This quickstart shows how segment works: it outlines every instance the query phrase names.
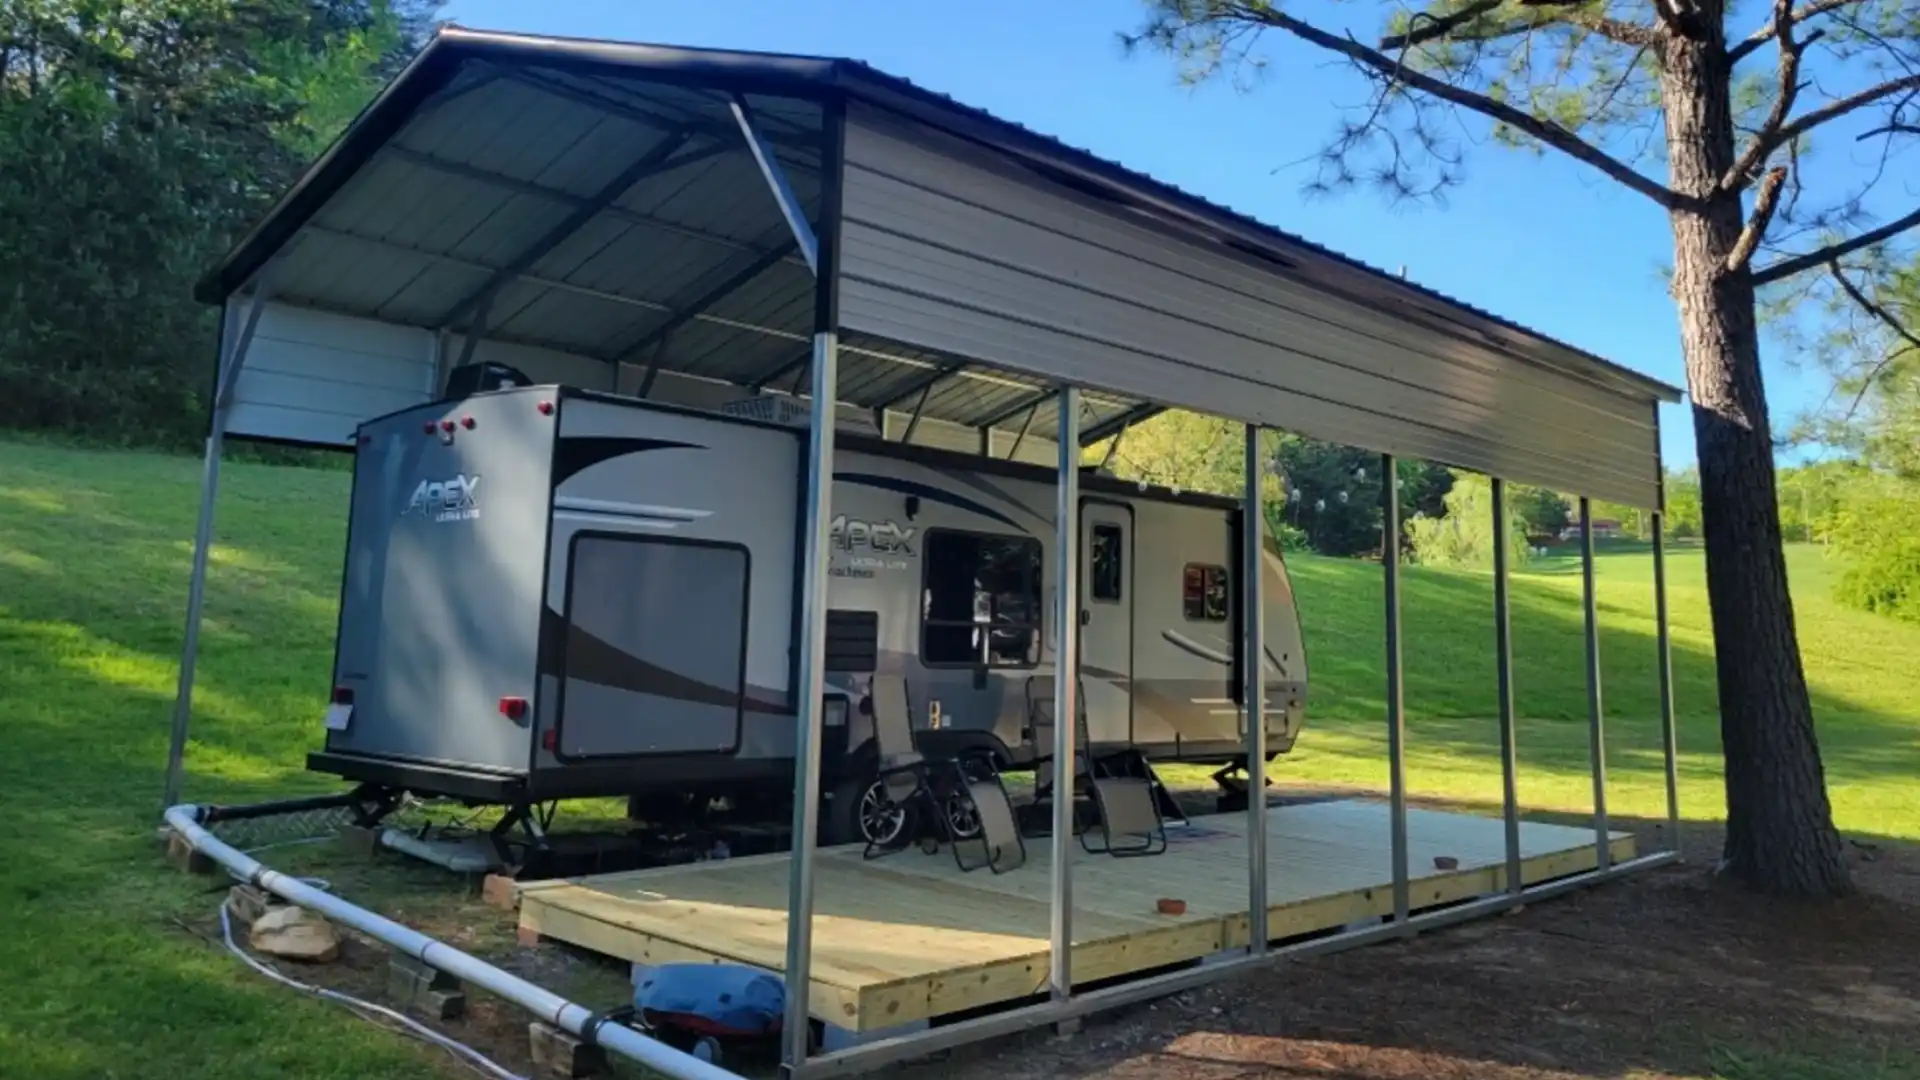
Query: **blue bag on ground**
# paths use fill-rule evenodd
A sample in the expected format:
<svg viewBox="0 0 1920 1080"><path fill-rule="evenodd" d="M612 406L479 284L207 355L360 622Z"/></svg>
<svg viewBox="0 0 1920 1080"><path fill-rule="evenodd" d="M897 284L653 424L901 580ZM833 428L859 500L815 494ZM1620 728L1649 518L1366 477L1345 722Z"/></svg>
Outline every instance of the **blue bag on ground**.
<svg viewBox="0 0 1920 1080"><path fill-rule="evenodd" d="M651 1026L665 1025L706 1034L746 1037L776 1034L782 1027L785 1005L784 982L776 975L749 967L695 963L664 964L643 973L635 989L634 1004L641 1018Z"/></svg>

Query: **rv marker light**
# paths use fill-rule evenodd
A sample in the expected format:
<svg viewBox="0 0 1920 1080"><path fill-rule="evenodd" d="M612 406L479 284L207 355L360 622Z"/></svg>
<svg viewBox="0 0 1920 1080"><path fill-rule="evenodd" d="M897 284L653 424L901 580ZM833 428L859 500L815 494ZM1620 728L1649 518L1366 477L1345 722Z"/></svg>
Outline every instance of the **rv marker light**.
<svg viewBox="0 0 1920 1080"><path fill-rule="evenodd" d="M501 714L511 720L518 721L524 719L527 713L527 700L521 697L513 696L504 696L499 699L498 709Z"/></svg>
<svg viewBox="0 0 1920 1080"><path fill-rule="evenodd" d="M557 751L558 738L557 737L557 728L549 728L542 733L541 744L544 749L551 752Z"/></svg>
<svg viewBox="0 0 1920 1080"><path fill-rule="evenodd" d="M544 400L538 403L537 408L542 415L552 415L555 409L553 402Z"/></svg>
<svg viewBox="0 0 1920 1080"><path fill-rule="evenodd" d="M350 686L334 686L331 696L331 703L339 705L351 705L354 700L354 691Z"/></svg>
<svg viewBox="0 0 1920 1080"><path fill-rule="evenodd" d="M453 420L449 419L441 422L440 427L443 432L452 433L455 429L455 424Z"/></svg>
<svg viewBox="0 0 1920 1080"><path fill-rule="evenodd" d="M463 417L460 422L462 426L469 430L476 428L476 420L470 415Z"/></svg>
<svg viewBox="0 0 1920 1080"><path fill-rule="evenodd" d="M436 425L431 421L427 421L423 426L423 433L428 434L433 434L436 430Z"/></svg>

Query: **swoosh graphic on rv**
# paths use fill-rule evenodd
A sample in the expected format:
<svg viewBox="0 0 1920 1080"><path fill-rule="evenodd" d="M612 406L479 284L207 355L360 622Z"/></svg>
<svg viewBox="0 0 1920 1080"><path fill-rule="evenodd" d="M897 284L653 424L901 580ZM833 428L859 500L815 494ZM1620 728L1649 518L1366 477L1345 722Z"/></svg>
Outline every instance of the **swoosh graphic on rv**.
<svg viewBox="0 0 1920 1080"><path fill-rule="evenodd" d="M965 497L919 482L892 477L861 473L837 472L833 475L836 481L852 483L905 494L948 505L1001 522L1014 529L1026 531L1005 514Z"/></svg>
<svg viewBox="0 0 1920 1080"><path fill-rule="evenodd" d="M1214 646L1202 643L1170 629L1161 631L1163 639L1197 657L1225 666L1231 666L1235 660L1227 645ZM1278 669L1283 677L1288 677L1287 666L1268 648L1263 648L1268 660Z"/></svg>
<svg viewBox="0 0 1920 1080"><path fill-rule="evenodd" d="M1052 517L1042 515L999 486L981 477L956 470L940 469L940 474L953 482L967 486L997 498L1005 504L1030 517L1042 528L1050 529L1053 524Z"/></svg>
<svg viewBox="0 0 1920 1080"><path fill-rule="evenodd" d="M554 457L552 483L556 486L592 465L629 454L666 449L708 449L696 444L662 439L598 436L576 436L559 438Z"/></svg>
<svg viewBox="0 0 1920 1080"><path fill-rule="evenodd" d="M549 607L543 609L546 624L543 635L558 644L554 652L562 662L543 666L543 673L633 692L756 713L790 715L792 711L782 703L755 696L756 691L772 693L750 685L744 695L734 689L711 685L638 658L576 625Z"/></svg>

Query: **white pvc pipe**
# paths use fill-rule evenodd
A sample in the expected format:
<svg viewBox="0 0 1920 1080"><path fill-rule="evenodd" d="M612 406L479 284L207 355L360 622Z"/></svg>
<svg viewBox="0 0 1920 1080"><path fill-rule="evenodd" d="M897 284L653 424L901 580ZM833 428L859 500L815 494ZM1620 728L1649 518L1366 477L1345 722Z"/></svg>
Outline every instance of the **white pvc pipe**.
<svg viewBox="0 0 1920 1080"><path fill-rule="evenodd" d="M619 1023L605 1022L589 1037L585 1032L596 1023L599 1014L450 946L304 882L268 868L250 856L218 839L199 824L200 807L184 804L168 808L163 818L195 850L203 853L239 879L381 941L393 949L525 1009L539 1019L573 1035L587 1037L600 1046L675 1080L742 1080L737 1074L700 1060Z"/></svg>

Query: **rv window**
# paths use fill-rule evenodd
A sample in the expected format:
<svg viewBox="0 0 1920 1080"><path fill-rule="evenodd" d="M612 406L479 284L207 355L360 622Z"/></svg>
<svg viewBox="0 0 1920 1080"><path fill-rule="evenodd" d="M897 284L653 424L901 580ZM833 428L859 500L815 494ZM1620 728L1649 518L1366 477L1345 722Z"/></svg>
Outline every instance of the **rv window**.
<svg viewBox="0 0 1920 1080"><path fill-rule="evenodd" d="M1039 660L1042 546L1035 539L934 529L926 535L923 559L922 660L929 665L970 666L1031 666Z"/></svg>
<svg viewBox="0 0 1920 1080"><path fill-rule="evenodd" d="M1190 563L1185 566L1183 574L1183 607L1185 618L1192 621L1225 622L1228 616L1229 579L1227 570L1222 566Z"/></svg>
<svg viewBox="0 0 1920 1080"><path fill-rule="evenodd" d="M1124 575L1123 536L1121 526L1114 524L1097 524L1092 529L1090 561L1090 597L1096 601L1118 602L1122 599Z"/></svg>

